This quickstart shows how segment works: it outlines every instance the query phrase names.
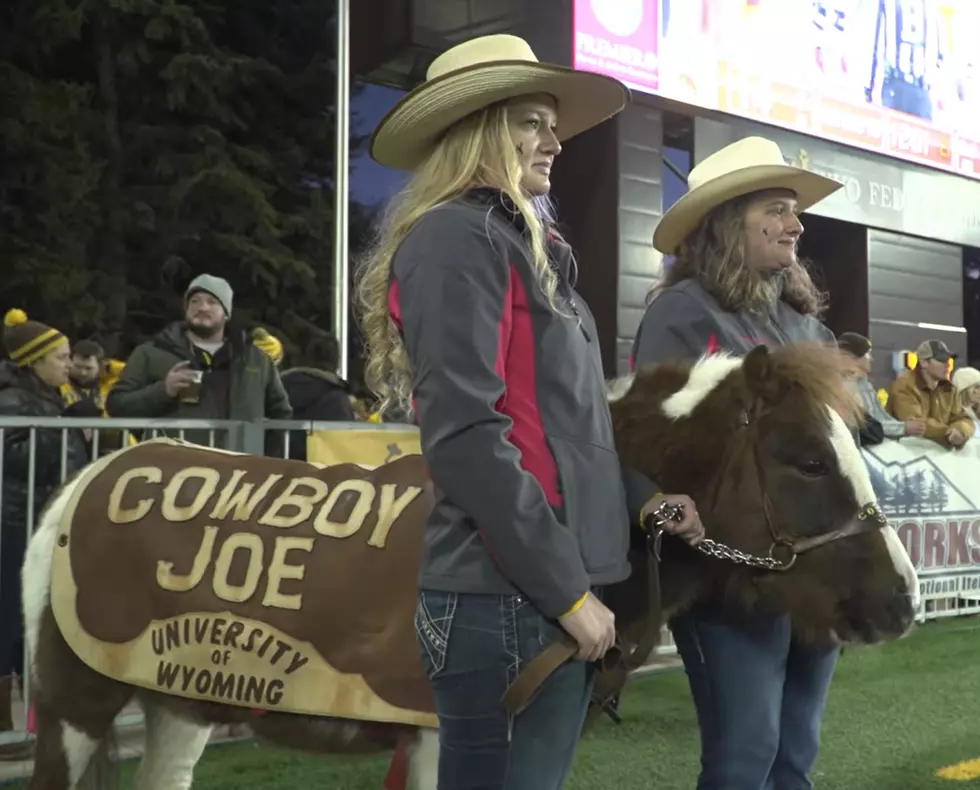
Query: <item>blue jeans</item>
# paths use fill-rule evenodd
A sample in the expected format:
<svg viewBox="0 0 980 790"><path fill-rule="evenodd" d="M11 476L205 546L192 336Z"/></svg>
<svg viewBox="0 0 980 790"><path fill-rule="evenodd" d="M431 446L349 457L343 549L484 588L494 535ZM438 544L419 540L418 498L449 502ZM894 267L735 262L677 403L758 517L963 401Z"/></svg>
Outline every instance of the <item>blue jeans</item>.
<svg viewBox="0 0 980 790"><path fill-rule="evenodd" d="M415 621L422 662L434 692L439 723L440 752L437 790L560 790L568 774L586 714L593 681L593 666L580 661L569 661L552 674L523 712L513 719L504 709L500 698L526 662L560 637L561 627L543 617L524 597L441 592L424 590L419 593Z"/></svg>
<svg viewBox="0 0 980 790"><path fill-rule="evenodd" d="M687 674L697 713L701 738L701 771L696 790L811 790L809 775L818 751L821 718L839 650L817 649L798 643L791 635L789 616L760 615L752 618L738 618L702 609L677 617L670 625Z"/></svg>

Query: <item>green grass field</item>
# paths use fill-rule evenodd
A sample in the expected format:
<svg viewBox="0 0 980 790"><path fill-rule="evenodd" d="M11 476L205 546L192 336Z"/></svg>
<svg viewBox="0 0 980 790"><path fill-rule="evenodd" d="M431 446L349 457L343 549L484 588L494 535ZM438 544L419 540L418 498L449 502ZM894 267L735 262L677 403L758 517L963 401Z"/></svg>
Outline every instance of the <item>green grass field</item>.
<svg viewBox="0 0 980 790"><path fill-rule="evenodd" d="M841 660L825 715L822 747L815 778L819 790L922 790L980 785L980 779L955 782L935 776L936 769L980 756L980 619L960 618L926 625L901 642L873 648L849 649ZM572 790L594 790L598 788L688 790L694 785L698 755L696 723L683 672L672 671L637 680L622 701L623 724L617 726L606 720L582 742L568 787ZM197 769L195 790L298 790L379 790L387 765L387 758L354 759L314 758L246 742L210 748ZM133 766L125 766L125 787Z"/></svg>

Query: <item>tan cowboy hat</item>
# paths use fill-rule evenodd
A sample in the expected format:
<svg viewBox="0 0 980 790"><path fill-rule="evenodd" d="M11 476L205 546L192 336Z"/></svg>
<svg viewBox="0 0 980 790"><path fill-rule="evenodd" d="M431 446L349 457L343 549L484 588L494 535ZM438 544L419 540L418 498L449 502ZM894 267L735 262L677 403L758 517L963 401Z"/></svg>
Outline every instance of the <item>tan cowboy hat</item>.
<svg viewBox="0 0 980 790"><path fill-rule="evenodd" d="M673 255L680 244L712 209L732 199L765 189L788 189L795 193L799 210L803 212L842 187L838 181L786 164L777 144L765 138L754 136L734 142L708 157L692 169L688 177L689 191L674 204L661 219L654 232L653 245L661 253Z"/></svg>
<svg viewBox="0 0 980 790"><path fill-rule="evenodd" d="M622 110L630 97L629 89L615 78L539 62L528 44L521 38L510 35L488 35L459 44L436 58L428 68L426 81L408 94L386 114L372 135L369 154L381 165L409 171L421 164L445 131L463 118L494 103L528 94L550 94L556 99L559 115L557 133L559 140L566 140L598 124Z"/></svg>

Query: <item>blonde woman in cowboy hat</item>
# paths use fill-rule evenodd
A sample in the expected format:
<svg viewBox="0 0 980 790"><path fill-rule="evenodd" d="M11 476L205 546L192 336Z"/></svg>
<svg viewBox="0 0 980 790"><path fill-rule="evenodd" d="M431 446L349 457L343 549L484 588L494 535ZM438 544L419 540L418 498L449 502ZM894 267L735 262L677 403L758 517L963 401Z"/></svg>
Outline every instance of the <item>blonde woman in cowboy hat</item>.
<svg viewBox="0 0 980 790"><path fill-rule="evenodd" d="M800 341L836 343L834 335L817 320L824 298L797 257L797 245L803 229L799 214L841 187L836 181L785 164L777 144L761 137L749 137L727 146L698 164L689 175L689 190L662 218L654 234L654 247L666 256L664 279L653 292L632 351L636 367L669 359L691 359L717 350L743 354L758 344L779 345ZM701 729L702 757L698 790L799 790L812 787L808 776L816 756L822 710L837 658L837 650L814 650L793 640L787 616L736 617L715 600L673 621L671 627L689 679Z"/></svg>
<svg viewBox="0 0 980 790"><path fill-rule="evenodd" d="M629 503L616 458L594 319L574 289L575 261L547 211L550 173L563 141L621 111L629 91L614 79L539 63L523 39L497 34L463 43L434 60L424 84L404 98L383 120L372 138L372 156L384 165L412 171L411 179L386 214L378 243L362 270L359 284L368 354L366 378L384 405L413 409L420 426L423 453L438 493L425 538L415 623L422 660L434 691L440 723L439 789L557 790L568 772L590 695L594 662L614 644L614 616L601 602L601 587L627 577L630 513L639 513L655 488L632 484ZM562 628L579 643L579 656L550 675L526 710L510 720L500 699L525 662L562 636ZM695 541L702 530L689 498L672 497L690 506L677 531Z"/></svg>

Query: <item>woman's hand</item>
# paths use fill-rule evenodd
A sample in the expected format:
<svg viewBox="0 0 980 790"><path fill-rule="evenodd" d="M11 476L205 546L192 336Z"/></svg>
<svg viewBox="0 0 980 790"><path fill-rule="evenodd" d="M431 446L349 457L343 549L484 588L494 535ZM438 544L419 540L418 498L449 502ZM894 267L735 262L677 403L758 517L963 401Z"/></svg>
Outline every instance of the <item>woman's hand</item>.
<svg viewBox="0 0 980 790"><path fill-rule="evenodd" d="M679 522L667 521L663 527L663 531L676 536L693 546L697 545L705 536L704 528L701 522L695 505L692 499L686 495L680 494L658 494L650 499L641 510L641 521L645 523L647 517L655 513L664 501L671 505L680 505L684 509L682 518Z"/></svg>
<svg viewBox="0 0 980 790"><path fill-rule="evenodd" d="M558 620L563 629L577 642L579 649L576 659L591 662L601 659L615 643L615 615L599 599L589 592L581 606L571 613L560 616Z"/></svg>

